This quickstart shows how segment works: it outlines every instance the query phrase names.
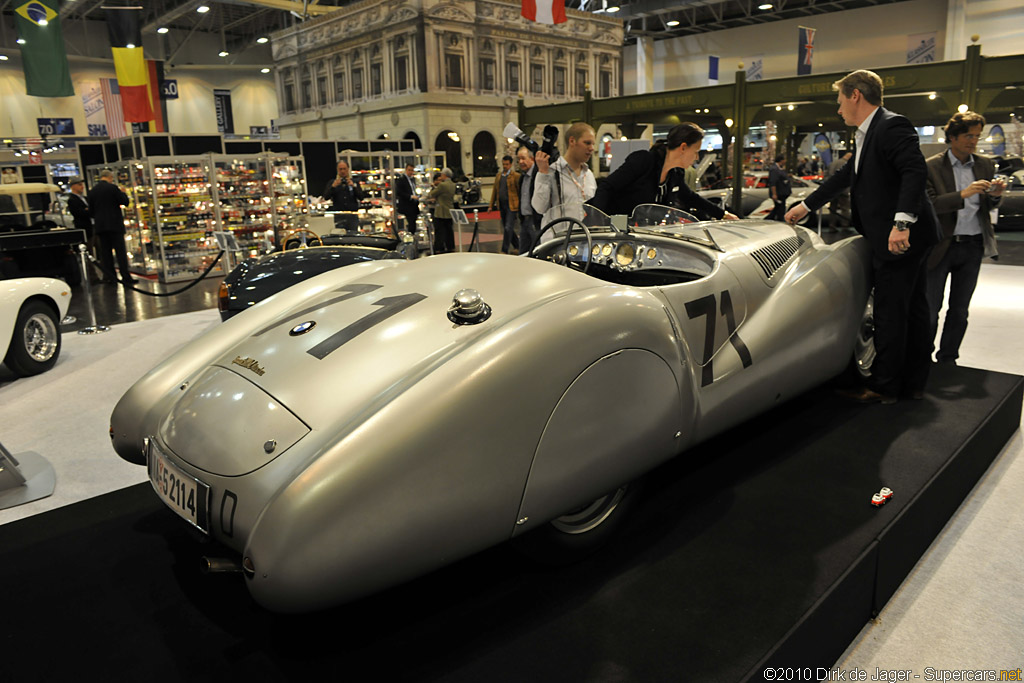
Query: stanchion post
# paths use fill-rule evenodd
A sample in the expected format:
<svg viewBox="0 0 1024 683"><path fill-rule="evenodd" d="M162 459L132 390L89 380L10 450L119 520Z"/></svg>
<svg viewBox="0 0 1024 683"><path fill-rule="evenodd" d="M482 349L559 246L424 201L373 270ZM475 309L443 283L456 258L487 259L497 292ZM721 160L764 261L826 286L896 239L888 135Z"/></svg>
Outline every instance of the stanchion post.
<svg viewBox="0 0 1024 683"><path fill-rule="evenodd" d="M481 251L480 245L479 234L479 209L474 208L473 212L474 224L474 236L476 243L476 251L479 252Z"/></svg>
<svg viewBox="0 0 1024 683"><path fill-rule="evenodd" d="M81 277L85 294L87 308L89 312L89 318L91 321L91 326L79 330L78 333L84 335L102 333L110 330L110 326L98 325L94 306L91 297L91 284L88 270L87 257L87 248L84 243L79 245Z"/></svg>

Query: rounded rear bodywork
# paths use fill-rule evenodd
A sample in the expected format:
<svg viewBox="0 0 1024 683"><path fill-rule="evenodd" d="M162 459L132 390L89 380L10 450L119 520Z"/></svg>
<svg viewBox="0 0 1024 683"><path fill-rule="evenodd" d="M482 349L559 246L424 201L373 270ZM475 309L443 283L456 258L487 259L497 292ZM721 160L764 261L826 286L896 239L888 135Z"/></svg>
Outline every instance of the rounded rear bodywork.
<svg viewBox="0 0 1024 683"><path fill-rule="evenodd" d="M111 422L115 450L128 461L166 463L209 488L203 530L248 558L247 586L260 603L276 611L305 611L343 602L401 582L523 533L634 479L684 449L837 373L852 346L866 294L865 251L856 239L829 248L808 232L776 224L750 222L714 235L718 246L685 245L692 273L639 286L588 275L540 260L491 254L452 254L415 261L380 260L323 273L257 305L182 349L134 385L115 407ZM454 294L474 288L492 313L474 324L458 324L447 316ZM636 240L644 255L675 247L676 237L653 234L599 238ZM780 293L791 290L804 300L790 305ZM786 258L777 251L779 240L790 240ZM767 267L759 263L757 250L769 250Z"/></svg>

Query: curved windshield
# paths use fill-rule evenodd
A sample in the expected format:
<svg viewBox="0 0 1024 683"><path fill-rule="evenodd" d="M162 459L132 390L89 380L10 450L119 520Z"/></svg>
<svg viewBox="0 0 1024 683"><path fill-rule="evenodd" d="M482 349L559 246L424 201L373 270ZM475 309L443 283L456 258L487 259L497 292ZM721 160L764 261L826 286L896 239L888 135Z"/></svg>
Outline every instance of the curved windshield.
<svg viewBox="0 0 1024 683"><path fill-rule="evenodd" d="M634 209L628 221L629 227L665 227L698 222L697 218L691 214L679 209L656 204L641 204Z"/></svg>

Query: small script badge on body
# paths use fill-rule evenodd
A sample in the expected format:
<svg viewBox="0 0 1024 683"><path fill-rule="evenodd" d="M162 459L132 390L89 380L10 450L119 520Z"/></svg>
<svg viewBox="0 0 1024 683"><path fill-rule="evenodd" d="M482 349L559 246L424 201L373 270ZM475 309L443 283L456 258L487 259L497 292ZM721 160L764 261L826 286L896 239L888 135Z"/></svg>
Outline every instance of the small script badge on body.
<svg viewBox="0 0 1024 683"><path fill-rule="evenodd" d="M259 365L258 361L247 357L243 358L239 356L236 356L232 363L250 370L257 374L259 376L263 376L265 372L265 369Z"/></svg>

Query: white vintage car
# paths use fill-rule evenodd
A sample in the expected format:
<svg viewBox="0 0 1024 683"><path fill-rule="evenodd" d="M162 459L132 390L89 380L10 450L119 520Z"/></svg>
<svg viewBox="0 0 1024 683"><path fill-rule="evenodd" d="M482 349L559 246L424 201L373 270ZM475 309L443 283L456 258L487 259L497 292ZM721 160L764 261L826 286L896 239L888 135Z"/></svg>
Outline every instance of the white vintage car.
<svg viewBox="0 0 1024 683"><path fill-rule="evenodd" d="M25 376L37 374L50 369L57 361L61 347L60 322L67 312L71 298L71 288L62 280L48 278L32 277L0 281L0 341L5 349L4 364L17 375Z"/></svg>

